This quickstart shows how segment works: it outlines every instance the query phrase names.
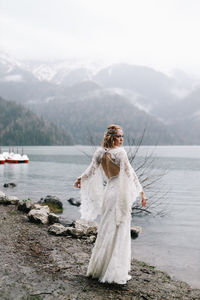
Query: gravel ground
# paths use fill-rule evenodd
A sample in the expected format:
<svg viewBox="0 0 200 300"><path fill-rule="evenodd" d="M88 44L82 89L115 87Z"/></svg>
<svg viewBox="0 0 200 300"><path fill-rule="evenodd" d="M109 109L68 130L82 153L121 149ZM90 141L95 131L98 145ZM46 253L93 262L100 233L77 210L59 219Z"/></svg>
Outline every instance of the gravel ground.
<svg viewBox="0 0 200 300"><path fill-rule="evenodd" d="M74 300L91 299L95 300L120 299L170 299L196 299L200 299L200 290L191 288L187 283L172 280L166 273L156 270L155 267L136 260L132 260L132 278L126 285L106 284L101 284L96 280L88 278L85 275L91 252L93 245L88 243L86 240L81 240L70 237L53 236L48 233L48 226L34 224L29 222L26 215L18 211L14 205L4 206L0 204L0 299L3 300Z"/></svg>

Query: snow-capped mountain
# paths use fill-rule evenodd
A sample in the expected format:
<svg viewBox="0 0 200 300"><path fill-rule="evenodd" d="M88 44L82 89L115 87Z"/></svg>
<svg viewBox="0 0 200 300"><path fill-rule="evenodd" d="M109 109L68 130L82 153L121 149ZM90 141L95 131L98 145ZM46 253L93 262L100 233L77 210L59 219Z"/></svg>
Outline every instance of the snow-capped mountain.
<svg viewBox="0 0 200 300"><path fill-rule="evenodd" d="M0 51L0 61L1 69L4 65L4 72L8 72L7 73L11 72L14 68L18 67L24 69L22 68L26 68L24 63L11 56L6 53L2 51Z"/></svg>
<svg viewBox="0 0 200 300"><path fill-rule="evenodd" d="M96 103L99 103L99 109L102 109L102 119L106 118L104 108L108 105L109 110L114 111L119 101L124 101L125 106L124 115L128 113L130 103L139 116L141 111L147 119L154 119L155 123L160 122L171 130L175 135L180 137L180 142L198 143L200 130L199 125L199 116L200 106L199 97L200 83L182 72L176 72L172 75L168 75L145 66L132 65L128 64L114 64L103 68L88 61L68 59L53 62L35 61L20 61L3 52L0 52L0 96L7 100L13 100L27 105L39 113L46 114L52 114L52 121L56 118L57 110L63 107L61 112L64 122L72 117L68 114L71 106L76 107L76 113L82 115L80 108L91 104L91 113L95 115ZM187 119L187 128L192 128L193 135L189 134L185 137L186 130L184 126ZM109 101L113 103L109 107ZM143 123L143 120L139 120L137 121ZM130 125L132 123L130 115ZM102 101L103 106L100 105ZM83 122L81 118L78 119ZM154 126L157 133L156 126Z"/></svg>
<svg viewBox="0 0 200 300"><path fill-rule="evenodd" d="M56 69L49 65L44 63L31 63L33 64L28 63L26 66L27 70L28 70L33 73L36 78L41 81L51 81L53 79L57 72Z"/></svg>
<svg viewBox="0 0 200 300"><path fill-rule="evenodd" d="M33 82L34 78L34 75L30 72L27 69L27 67L25 63L11 56L4 52L0 52L0 82L24 82L31 79Z"/></svg>
<svg viewBox="0 0 200 300"><path fill-rule="evenodd" d="M66 81L66 77L77 76L76 82L72 80L72 84L80 81L90 80L98 70L102 67L103 63L94 62L90 60L72 59L66 59L64 60L43 62L39 61L26 61L26 69L34 74L34 75L38 80L52 82L56 84L61 84Z"/></svg>
<svg viewBox="0 0 200 300"><path fill-rule="evenodd" d="M74 76L74 83L72 79L72 84L78 82L76 81L90 80L95 72L100 68L101 63L96 63L92 61L87 60L71 59L56 61L51 62L51 61L46 62L42 61L21 61L17 59L2 51L0 51L0 73L1 77L4 76L8 76L14 72L15 72L15 76L19 75L20 78L20 72L22 71L30 72L37 80L51 82L57 84L62 84L64 81L66 84L66 77ZM19 71L17 75L16 69ZM8 81L8 77L6 81Z"/></svg>

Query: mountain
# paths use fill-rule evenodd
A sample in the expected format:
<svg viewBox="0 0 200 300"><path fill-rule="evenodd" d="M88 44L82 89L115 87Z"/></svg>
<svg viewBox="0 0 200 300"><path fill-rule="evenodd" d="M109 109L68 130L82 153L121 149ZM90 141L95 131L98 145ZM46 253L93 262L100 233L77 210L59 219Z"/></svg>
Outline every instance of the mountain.
<svg viewBox="0 0 200 300"><path fill-rule="evenodd" d="M181 101L181 105L176 105L173 110L171 114L171 121L170 128L174 128L174 132L181 138L184 144L194 144L199 145L200 143L200 86L197 88Z"/></svg>
<svg viewBox="0 0 200 300"><path fill-rule="evenodd" d="M85 128L89 128L93 125L97 131L103 129L96 120L100 117L97 108L104 111L104 125L114 120L114 115L110 113L109 118L106 118L106 112L103 108L109 103L110 109L118 113L118 109L124 111L124 116L122 119L119 113L119 119L130 132L131 125L127 127L123 120L127 119L127 124L132 124L131 117L128 112L131 111L135 119L137 119L137 124L133 123L136 129L138 124L143 125L145 119L153 125L147 129L151 132L145 143L156 143L162 127L163 132L163 136L161 135L159 143L168 143L187 144L200 143L199 134L200 130L199 119L199 81L189 76L181 70L176 70L169 76L148 67L135 65L123 64L115 64L100 69L92 67L77 60L67 60L51 62L36 62L20 61L0 52L0 86L1 96L5 99L12 100L19 102L33 110L59 126L62 125L69 132L75 136L75 143L85 143L82 139L82 134L78 136L76 124L73 119L78 119L82 131ZM90 115L88 116L86 110L90 108ZM123 101L125 108L121 107ZM125 118L125 114L130 117ZM138 131L141 135L140 127ZM91 117L93 122L89 121ZM55 114L59 111L59 115ZM191 132L188 128L192 128ZM138 116L135 116L135 111Z"/></svg>
<svg viewBox="0 0 200 300"><path fill-rule="evenodd" d="M39 117L29 110L21 105L13 102L4 100L5 99L0 98L0 145L69 145L73 143L71 136L64 130L53 124L46 121Z"/></svg>
<svg viewBox="0 0 200 300"><path fill-rule="evenodd" d="M70 60L53 62L22 62L8 56L0 53L0 84L1 96L8 99L25 103L32 102L41 102L48 101L52 99L63 99L70 89L75 85L86 82L94 82L102 88L112 90L120 95L130 99L138 107L155 115L160 117L163 121L167 123L166 106L170 110L172 105L178 100L178 94L183 92L183 86L180 85L180 78L184 78L178 72L172 78L151 68L142 66L123 64L116 64L99 70L98 72L91 68L85 66L81 66L80 62Z"/></svg>
<svg viewBox="0 0 200 300"><path fill-rule="evenodd" d="M174 69L171 73L171 79L172 77L174 81L175 79L176 90L173 92L177 93L178 96L182 97L182 98L187 96L189 93L190 92L199 85L199 80L191 75L190 75L183 71L179 69Z"/></svg>
<svg viewBox="0 0 200 300"><path fill-rule="evenodd" d="M40 62L28 62L24 63L10 57L4 53L0 53L0 85L1 97L25 104L33 103L47 102L53 99L58 99L69 98L73 92L80 94L82 89L88 89L88 93L98 85L91 81L90 82L91 74L91 70L84 68L80 68L74 69L69 63L65 64L64 62L52 63L49 64ZM79 86L80 82L84 84L80 88L80 92L76 89L75 85Z"/></svg>
<svg viewBox="0 0 200 300"><path fill-rule="evenodd" d="M44 103L39 106L33 104L31 108L35 111L41 114L50 121L55 120L56 114L60 116L57 119L57 124L69 129L74 139L75 143L80 144L89 144L93 138L93 143L97 144L101 143L104 132L109 124L114 123L120 124L123 128L126 134L125 143L126 143L128 139L138 141L142 136L145 129L146 132L143 140L143 144L173 144L178 142L177 137L170 134L163 123L157 120L152 116L139 109L123 97L106 91L102 89L97 92L83 101L65 102L66 101L59 102L54 100L48 103Z"/></svg>
<svg viewBox="0 0 200 300"><path fill-rule="evenodd" d="M30 71L35 77L41 81L46 81L58 84L62 84L64 81L68 84L74 84L78 82L78 81L89 80L99 67L99 63L94 62L89 60L73 59L64 59L66 60L46 61L48 62L40 61L24 61L26 70ZM69 78L69 83L67 79L67 78ZM71 78L72 80L74 82L71 82Z"/></svg>
<svg viewBox="0 0 200 300"><path fill-rule="evenodd" d="M51 84L47 82L40 82L34 75L34 74L26 69L26 64L14 59L3 53L0 53L0 90L1 96L5 99L11 100L23 103L26 103L30 101L38 101L49 97L55 94L55 87Z"/></svg>
<svg viewBox="0 0 200 300"><path fill-rule="evenodd" d="M25 64L22 62L18 60L13 57L12 57L6 53L2 51L0 51L0 74L4 74L8 73L14 69L14 68L18 67L22 69L25 69Z"/></svg>
<svg viewBox="0 0 200 300"><path fill-rule="evenodd" d="M173 80L168 77L162 73L155 70L151 68L143 66L132 65L126 64L116 64L100 70L94 77L94 81L95 81L105 87L112 87L110 88L116 87L135 91L139 94L143 94L144 96L149 97L158 98L159 95L163 95L164 93L168 93L173 85Z"/></svg>
<svg viewBox="0 0 200 300"><path fill-rule="evenodd" d="M72 70L67 72L66 70L60 70L52 79L52 81L58 84L62 84L68 86L70 86L81 82L90 80L92 77L91 71L88 69L84 68L80 68L78 69Z"/></svg>
<svg viewBox="0 0 200 300"><path fill-rule="evenodd" d="M118 91L121 95L125 95L129 97L134 104L156 116L166 122L167 118L165 111L165 107L171 107L177 100L177 96L173 92L176 86L174 80L166 75L153 69L148 67L142 66L123 64L115 64L117 65L112 65L99 71L94 77L93 80L97 83L106 88L118 89Z"/></svg>

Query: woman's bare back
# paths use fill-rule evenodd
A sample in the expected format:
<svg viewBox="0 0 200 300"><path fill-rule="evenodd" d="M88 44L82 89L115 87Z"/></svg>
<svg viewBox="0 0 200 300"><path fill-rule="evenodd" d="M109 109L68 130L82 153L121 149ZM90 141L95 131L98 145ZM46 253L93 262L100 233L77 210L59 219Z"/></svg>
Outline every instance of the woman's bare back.
<svg viewBox="0 0 200 300"><path fill-rule="evenodd" d="M107 178L109 178L114 177L119 175L120 169L120 168L114 161L111 157L110 153L106 152L103 156L101 162L102 167Z"/></svg>

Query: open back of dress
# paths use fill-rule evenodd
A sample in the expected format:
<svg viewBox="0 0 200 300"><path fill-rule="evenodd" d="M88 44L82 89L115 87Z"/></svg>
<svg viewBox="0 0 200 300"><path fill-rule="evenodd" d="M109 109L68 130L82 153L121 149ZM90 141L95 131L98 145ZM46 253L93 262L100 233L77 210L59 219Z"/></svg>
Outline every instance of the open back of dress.
<svg viewBox="0 0 200 300"><path fill-rule="evenodd" d="M121 284L125 284L130 277L128 273L131 265L131 239L130 235L131 213L131 207L137 196L142 189L137 177L128 160L127 154L123 148L118 147L110 149L100 147L94 154L91 164L81 176L81 218L88 220L95 220L97 215L101 214L100 223L98 227L98 234L89 264L87 272L87 276L91 276L94 278L98 278L100 282L105 282ZM104 174L108 178L106 188L104 185Z"/></svg>
<svg viewBox="0 0 200 300"><path fill-rule="evenodd" d="M114 162L109 153L106 152L103 156L101 162L102 167L107 178L109 178L109 179L113 177L118 176L120 171L120 167Z"/></svg>

